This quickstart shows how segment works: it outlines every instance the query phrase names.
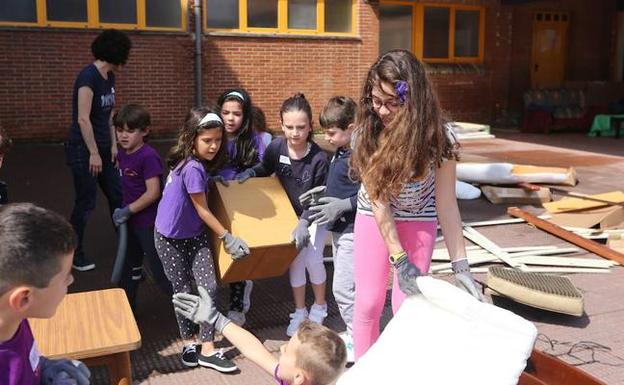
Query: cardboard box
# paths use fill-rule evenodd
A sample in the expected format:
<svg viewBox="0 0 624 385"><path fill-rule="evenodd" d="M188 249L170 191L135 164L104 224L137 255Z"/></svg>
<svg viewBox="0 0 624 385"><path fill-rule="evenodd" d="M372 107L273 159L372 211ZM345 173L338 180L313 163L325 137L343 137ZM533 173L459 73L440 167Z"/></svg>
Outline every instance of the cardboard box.
<svg viewBox="0 0 624 385"><path fill-rule="evenodd" d="M572 212L568 212L553 214L550 221L560 226L564 226L584 228L597 228L603 230L611 228L617 228L624 225L624 208L619 206L609 206L595 209Z"/></svg>
<svg viewBox="0 0 624 385"><path fill-rule="evenodd" d="M575 197L567 198L563 198L557 201L543 204L543 207L549 212L553 214L558 213L572 211L577 211L597 208L610 205L611 204L617 204L624 203L624 193L621 191L615 191L606 193L594 195L587 195L587 197L592 199L583 199L582 197L574 198Z"/></svg>
<svg viewBox="0 0 624 385"><path fill-rule="evenodd" d="M213 234L212 247L217 272L222 282L235 282L250 279L258 279L279 276L286 272L297 253L295 246L290 241L290 234L297 224L298 219L282 186L275 176L265 178L251 178L242 184L232 181L228 188L218 183L212 188L208 198L210 209L223 226L234 235L242 238L250 248L251 254L242 260L233 261L223 247L223 242L219 239L217 234Z"/></svg>

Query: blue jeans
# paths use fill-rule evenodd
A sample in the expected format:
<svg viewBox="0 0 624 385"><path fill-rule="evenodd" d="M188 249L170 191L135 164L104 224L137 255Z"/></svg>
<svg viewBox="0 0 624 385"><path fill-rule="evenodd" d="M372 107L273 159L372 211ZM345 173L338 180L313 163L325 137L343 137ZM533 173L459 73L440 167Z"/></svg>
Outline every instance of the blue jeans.
<svg viewBox="0 0 624 385"><path fill-rule="evenodd" d="M84 257L83 238L89 214L96 208L97 188L98 183L108 202L110 216L115 209L120 207L122 202L121 186L119 172L111 161L111 155L110 146L97 147L103 163L101 173L96 176L91 175L89 171L89 159L90 155L88 149L84 143L69 142L65 144L66 162L72 173L75 192L75 199L70 221L76 233L78 240L78 245L73 257Z"/></svg>

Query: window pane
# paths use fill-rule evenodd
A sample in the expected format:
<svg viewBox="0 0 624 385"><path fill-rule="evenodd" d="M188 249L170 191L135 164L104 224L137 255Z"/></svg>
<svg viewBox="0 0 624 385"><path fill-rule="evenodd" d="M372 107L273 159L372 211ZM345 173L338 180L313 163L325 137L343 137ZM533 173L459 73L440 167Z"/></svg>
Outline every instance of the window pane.
<svg viewBox="0 0 624 385"><path fill-rule="evenodd" d="M47 10L47 19L53 21L83 22L87 21L87 0L46 0Z"/></svg>
<svg viewBox="0 0 624 385"><path fill-rule="evenodd" d="M207 25L211 28L216 28L239 29L239 0L207 0Z"/></svg>
<svg viewBox="0 0 624 385"><path fill-rule="evenodd" d="M449 32L450 12L450 8L438 8L431 7L425 8L424 17L424 47L423 56L426 58L449 58Z"/></svg>
<svg viewBox="0 0 624 385"><path fill-rule="evenodd" d="M36 5L36 0L2 0L0 3L0 21L27 22L37 22Z"/></svg>
<svg viewBox="0 0 624 385"><path fill-rule="evenodd" d="M348 33L352 32L352 0L325 0L325 32L339 32Z"/></svg>
<svg viewBox="0 0 624 385"><path fill-rule="evenodd" d="M316 30L316 22L317 18L316 11L316 0L288 0L288 29L312 29Z"/></svg>
<svg viewBox="0 0 624 385"><path fill-rule="evenodd" d="M256 28L277 28L277 11L278 7L277 0L253 0L248 2L248 26Z"/></svg>
<svg viewBox="0 0 624 385"><path fill-rule="evenodd" d="M394 5L381 3L379 12L380 16L380 55L392 49L401 49L412 50L412 6L408 5Z"/></svg>
<svg viewBox="0 0 624 385"><path fill-rule="evenodd" d="M455 29L455 56L460 57L477 57L479 54L479 38L480 12L476 10L456 10Z"/></svg>
<svg viewBox="0 0 624 385"><path fill-rule="evenodd" d="M99 9L99 21L103 23L114 23L135 24L137 23L136 8L136 1L120 0L100 0L98 5Z"/></svg>
<svg viewBox="0 0 624 385"><path fill-rule="evenodd" d="M146 0L146 25L149 27L160 27L181 28L181 20L182 16L181 3L179 0Z"/></svg>

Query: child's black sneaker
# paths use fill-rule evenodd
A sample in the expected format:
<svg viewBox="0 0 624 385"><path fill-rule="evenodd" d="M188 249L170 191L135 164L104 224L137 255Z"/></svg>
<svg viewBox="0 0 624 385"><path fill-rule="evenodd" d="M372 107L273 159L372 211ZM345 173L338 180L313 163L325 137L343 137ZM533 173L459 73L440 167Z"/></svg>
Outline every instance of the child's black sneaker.
<svg viewBox="0 0 624 385"><path fill-rule="evenodd" d="M198 359L197 344L190 344L184 346L182 351L181 360L184 365L188 367L194 367L198 366Z"/></svg>
<svg viewBox="0 0 624 385"><path fill-rule="evenodd" d="M95 269L95 263L89 260L85 257L81 255L76 255L73 259L72 268L78 271L82 272L91 270Z"/></svg>
<svg viewBox="0 0 624 385"><path fill-rule="evenodd" d="M217 371L225 373L236 371L238 369L236 365L225 357L222 350L220 349L207 356L202 354L198 354L198 361L199 365L217 370Z"/></svg>

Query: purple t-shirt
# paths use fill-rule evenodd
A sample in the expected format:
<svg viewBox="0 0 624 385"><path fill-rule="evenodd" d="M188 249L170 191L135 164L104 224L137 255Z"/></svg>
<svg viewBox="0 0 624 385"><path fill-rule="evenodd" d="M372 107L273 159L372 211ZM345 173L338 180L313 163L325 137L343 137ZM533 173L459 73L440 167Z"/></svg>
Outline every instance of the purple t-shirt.
<svg viewBox="0 0 624 385"><path fill-rule="evenodd" d="M275 379L277 384L280 385L289 385L289 383L283 380L278 376L279 364L275 366L274 373L274 379Z"/></svg>
<svg viewBox="0 0 624 385"><path fill-rule="evenodd" d="M41 381L40 354L34 341L33 335L27 320L23 320L17 330L14 336L8 341L0 342L0 384L5 385L39 385Z"/></svg>
<svg viewBox="0 0 624 385"><path fill-rule="evenodd" d="M151 178L156 177L160 178L163 173L163 169L160 156L155 149L147 144L145 144L132 154L126 154L124 150L120 149L117 157L121 176L123 200L123 205L125 206L135 201L146 192L146 186L145 181ZM158 202L155 202L139 212L132 215L127 223L136 228L146 228L153 227L155 220L158 206Z"/></svg>
<svg viewBox="0 0 624 385"><path fill-rule="evenodd" d="M236 174L243 171L229 161L223 168L218 171L218 175L222 177L227 180L233 180ZM266 148L266 146L260 134L254 132L253 138L253 142L254 146L258 152L258 162L262 162ZM236 156L236 139L232 139L227 141L226 146L226 150L228 155L228 159L234 159Z"/></svg>
<svg viewBox="0 0 624 385"><path fill-rule="evenodd" d="M157 231L165 237L176 239L183 239L192 238L201 234L205 231L204 223L197 213L189 195L193 193L208 193L208 176L205 168L200 161L193 157L181 162L169 173L158 208L155 225Z"/></svg>

